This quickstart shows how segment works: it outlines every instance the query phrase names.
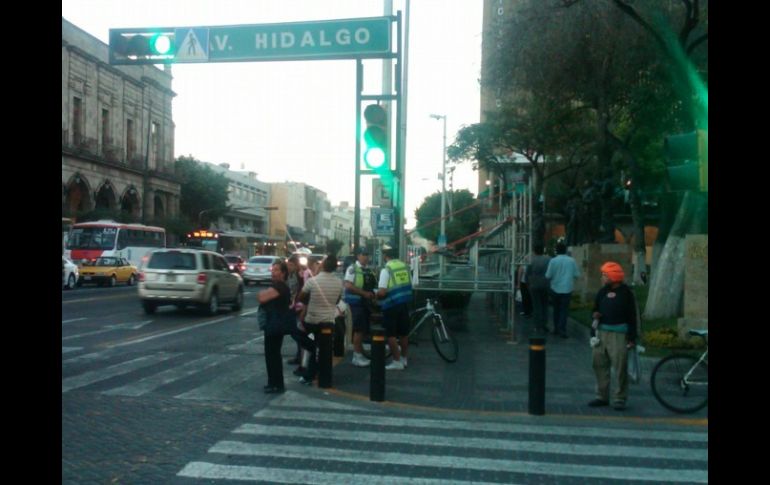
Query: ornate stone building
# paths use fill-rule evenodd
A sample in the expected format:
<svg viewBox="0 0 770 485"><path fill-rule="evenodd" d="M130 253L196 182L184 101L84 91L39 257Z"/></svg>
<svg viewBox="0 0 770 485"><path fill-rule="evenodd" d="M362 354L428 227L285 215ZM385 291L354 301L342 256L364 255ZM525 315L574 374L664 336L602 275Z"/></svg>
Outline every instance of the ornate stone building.
<svg viewBox="0 0 770 485"><path fill-rule="evenodd" d="M172 117L172 99L175 95L171 88L172 77L169 70L161 70L152 65L134 66L111 66L108 62L108 46L96 38L62 18L62 216L76 219L88 213L108 214L127 213L133 221L162 225L164 220L177 217L179 212L180 185L174 175L174 125Z"/></svg>

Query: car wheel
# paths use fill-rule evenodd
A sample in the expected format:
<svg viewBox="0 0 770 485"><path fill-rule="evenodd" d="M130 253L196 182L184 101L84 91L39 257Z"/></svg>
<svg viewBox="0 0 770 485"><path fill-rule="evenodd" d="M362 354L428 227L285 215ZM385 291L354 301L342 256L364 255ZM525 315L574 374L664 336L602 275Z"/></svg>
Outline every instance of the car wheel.
<svg viewBox="0 0 770 485"><path fill-rule="evenodd" d="M127 282L128 287L129 286L133 286L135 283L135 275L133 274L131 274Z"/></svg>
<svg viewBox="0 0 770 485"><path fill-rule="evenodd" d="M69 276L66 287L68 289L74 289L74 288L76 284L76 280L75 275L71 273Z"/></svg>
<svg viewBox="0 0 770 485"><path fill-rule="evenodd" d="M206 306L206 312L210 315L217 315L219 308L219 301L217 291L216 289L213 289L208 303Z"/></svg>
<svg viewBox="0 0 770 485"><path fill-rule="evenodd" d="M157 308L157 304L155 302L147 301L142 301L142 305L145 313L148 314L154 314Z"/></svg>
<svg viewBox="0 0 770 485"><path fill-rule="evenodd" d="M116 286L117 282L116 276L114 275L113 274L110 278L109 282L109 286L112 287Z"/></svg>
<svg viewBox="0 0 770 485"><path fill-rule="evenodd" d="M234 304L233 302L232 309L234 311L239 311L242 309L243 305L244 296L244 292L242 287L239 287L235 297Z"/></svg>

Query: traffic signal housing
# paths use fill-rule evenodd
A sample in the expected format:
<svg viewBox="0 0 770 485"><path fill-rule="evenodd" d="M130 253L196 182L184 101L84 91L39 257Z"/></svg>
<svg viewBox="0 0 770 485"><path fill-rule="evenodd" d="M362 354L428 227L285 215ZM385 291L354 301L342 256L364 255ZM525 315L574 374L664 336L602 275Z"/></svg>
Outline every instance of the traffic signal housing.
<svg viewBox="0 0 770 485"><path fill-rule="evenodd" d="M670 191L676 191L708 191L708 162L707 131L699 130L692 132L667 136L664 140L664 153Z"/></svg>
<svg viewBox="0 0 770 485"><path fill-rule="evenodd" d="M110 29L109 56L110 64L117 65L150 64L168 63L173 62L176 51L175 33L173 29Z"/></svg>
<svg viewBox="0 0 770 485"><path fill-rule="evenodd" d="M365 165L368 169L374 170L389 169L390 159L388 155L388 116L384 107L378 104L371 104L366 107L364 111L364 119L367 125L363 135L365 144L365 149L363 157Z"/></svg>

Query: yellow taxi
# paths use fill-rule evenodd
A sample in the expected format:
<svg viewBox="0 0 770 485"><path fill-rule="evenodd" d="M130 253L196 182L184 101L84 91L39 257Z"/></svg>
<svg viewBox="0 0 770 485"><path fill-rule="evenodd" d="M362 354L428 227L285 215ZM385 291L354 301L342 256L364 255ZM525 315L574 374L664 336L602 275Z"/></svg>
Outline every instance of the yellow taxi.
<svg viewBox="0 0 770 485"><path fill-rule="evenodd" d="M80 267L78 285L85 283L95 283L101 286L105 285L114 286L119 283L126 283L130 286L135 284L138 272L136 267L129 263L125 258L115 257L99 257L92 261L84 262Z"/></svg>

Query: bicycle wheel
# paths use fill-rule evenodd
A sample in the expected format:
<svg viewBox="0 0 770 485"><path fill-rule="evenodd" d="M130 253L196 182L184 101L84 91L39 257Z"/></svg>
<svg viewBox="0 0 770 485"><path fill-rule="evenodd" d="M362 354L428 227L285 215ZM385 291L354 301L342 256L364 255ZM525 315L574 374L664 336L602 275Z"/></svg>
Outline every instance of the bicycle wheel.
<svg viewBox="0 0 770 485"><path fill-rule="evenodd" d="M458 359L459 347L457 341L451 334L446 326L440 316L436 315L434 318L434 323L432 331L432 340L435 348L438 353L446 362L453 363Z"/></svg>
<svg viewBox="0 0 770 485"><path fill-rule="evenodd" d="M664 358L657 363L651 374L651 385L654 396L663 406L677 413L691 413L699 410L706 406L708 401L708 374L707 363L703 361L699 363L697 358L688 355L674 354ZM685 379L689 371L689 376Z"/></svg>

